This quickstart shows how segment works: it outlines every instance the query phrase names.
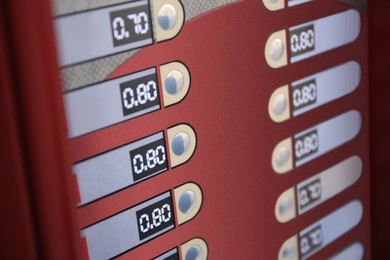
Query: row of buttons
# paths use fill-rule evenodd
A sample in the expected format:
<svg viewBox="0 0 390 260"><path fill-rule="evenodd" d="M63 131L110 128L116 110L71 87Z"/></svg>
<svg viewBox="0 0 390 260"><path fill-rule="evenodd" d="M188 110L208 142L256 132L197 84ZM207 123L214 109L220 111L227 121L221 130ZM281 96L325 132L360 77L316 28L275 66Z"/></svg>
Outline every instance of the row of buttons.
<svg viewBox="0 0 390 260"><path fill-rule="evenodd" d="M289 39L285 29L274 33L268 38L265 49L265 60L270 67L276 69L339 47L352 42L357 38L360 32L360 16L354 9L289 28ZM279 123L313 110L318 107L342 97L351 93L359 86L361 78L361 70L358 63L350 61L276 89L269 100L268 111L271 119L275 122ZM358 111L351 110L324 122L309 128L277 144L272 154L272 166L274 171L279 174L284 174L354 139L360 131L362 126L362 117ZM285 223L310 210L354 185L360 177L362 172L362 161L358 156L353 156L336 165L284 191L279 197L275 205L275 217L281 223ZM354 201L339 209L320 220L286 241L281 247L278 258L282 260L290 260L300 258L305 259L353 228L361 221L363 207L360 201ZM344 225L343 229L338 230L332 238L327 235L337 223L355 209L357 218L353 225ZM270 10L275 11L285 8L285 1L271 0L263 0L264 5ZM336 28L329 25L340 21L348 21L348 26L341 28ZM326 35L334 35L336 39L326 39L321 36ZM292 0L287 2L289 6L295 5ZM310 1L294 1L299 4ZM349 31L344 34L340 31Z"/></svg>

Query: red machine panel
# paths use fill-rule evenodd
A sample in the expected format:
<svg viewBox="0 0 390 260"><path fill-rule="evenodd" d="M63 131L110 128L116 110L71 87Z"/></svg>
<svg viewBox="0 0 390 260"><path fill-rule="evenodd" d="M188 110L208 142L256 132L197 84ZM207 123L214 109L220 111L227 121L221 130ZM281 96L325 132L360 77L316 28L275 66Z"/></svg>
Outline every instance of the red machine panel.
<svg viewBox="0 0 390 260"><path fill-rule="evenodd" d="M207 258L247 258L286 259L314 257L319 258L329 257L356 242L350 251L369 255L368 137L367 90L367 40L367 15L339 1L249 1L227 1L222 4L193 4L188 1L144 1L125 3L61 15L54 19L64 80L64 98L69 128L71 161L80 199L77 211L81 233L90 257L154 258L175 248L185 260L192 251ZM96 71L98 61L111 64L125 54L117 66L107 71L104 79L97 79L103 69ZM106 17L98 31L84 24L93 17L101 22L100 17ZM182 247L193 238L200 238L203 246ZM82 42L96 37L99 41L94 47ZM88 34L85 40L72 38L84 31ZM112 43L114 47L104 48L102 37ZM196 213L183 222L182 217L190 214L180 207ZM84 79L91 70L95 68L94 79ZM78 22L81 28L77 34L72 28ZM69 41L78 41L81 46L77 48ZM189 184L192 188L180 190L181 186ZM103 32L103 23L108 24L107 33Z"/></svg>
<svg viewBox="0 0 390 260"><path fill-rule="evenodd" d="M56 143L64 154L52 161L56 165L65 166L69 157L70 165L52 176L54 184L63 181L60 211L68 212L59 222L62 228L75 226L71 213L75 213L80 240L71 232L64 241L74 257L78 255L80 246L86 259L303 259L366 259L371 255L370 238L368 76L368 20L365 1L293 0L221 0L217 1L165 0L107 0L97 2L52 0L52 20L68 137L68 150L63 149L64 121L62 117L56 119L59 132L47 130L54 142L47 142L49 153ZM58 99L53 110L61 115L60 90L49 92ZM69 211L66 190L77 198ZM70 178L74 187L67 187Z"/></svg>

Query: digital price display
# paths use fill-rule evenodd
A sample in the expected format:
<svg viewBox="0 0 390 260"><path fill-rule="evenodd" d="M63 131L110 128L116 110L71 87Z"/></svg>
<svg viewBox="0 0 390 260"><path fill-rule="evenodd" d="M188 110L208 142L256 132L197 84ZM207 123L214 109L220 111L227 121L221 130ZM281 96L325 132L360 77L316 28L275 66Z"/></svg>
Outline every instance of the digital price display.
<svg viewBox="0 0 390 260"><path fill-rule="evenodd" d="M121 52L143 47L152 44L154 40L153 37L152 25L149 4L147 0L142 0L96 9L74 14L57 17L54 21L59 55L60 66L68 66L107 56Z"/></svg>
<svg viewBox="0 0 390 260"><path fill-rule="evenodd" d="M311 205L320 200L321 200L322 190L321 180L319 178L309 183L304 186L300 187L298 191L299 201L299 210L301 211Z"/></svg>
<svg viewBox="0 0 390 260"><path fill-rule="evenodd" d="M134 150L130 151L130 158L132 166L133 172L133 180L137 181L146 177L162 171L167 169L168 165L166 152L165 143L164 139L161 139L154 142L138 148Z"/></svg>
<svg viewBox="0 0 390 260"><path fill-rule="evenodd" d="M300 136L296 136L295 139L295 157L296 161L299 161L317 152L319 148L319 137L317 129L315 129Z"/></svg>
<svg viewBox="0 0 390 260"><path fill-rule="evenodd" d="M315 50L315 32L313 23L308 25L295 29L290 30L290 43L291 57L294 57L311 51Z"/></svg>
<svg viewBox="0 0 390 260"><path fill-rule="evenodd" d="M129 8L116 11L110 13L110 17L111 21L113 42L114 46L118 46L122 45L136 42L147 39L152 38L152 29L150 16L149 9L147 5Z"/></svg>
<svg viewBox="0 0 390 260"><path fill-rule="evenodd" d="M316 79L312 79L310 80L293 86L292 94L292 98L293 110L294 112L300 109L316 103L317 101L317 86Z"/></svg>
<svg viewBox="0 0 390 260"><path fill-rule="evenodd" d="M157 74L152 74L146 76L127 81L120 84L120 90L122 97L123 113L124 117L132 114L155 106L159 106L160 102L159 92L157 82Z"/></svg>
<svg viewBox="0 0 390 260"><path fill-rule="evenodd" d="M131 208L125 210L111 217L105 219L82 230L81 235L86 238L88 253L91 259L107 259L115 257L136 247L174 228L175 228L175 216L171 193L169 191Z"/></svg>
<svg viewBox="0 0 390 260"><path fill-rule="evenodd" d="M160 95L158 82L156 68L151 68L145 70L127 75L100 83L92 85L65 93L63 96L68 125L68 134L70 138L76 137L99 130L104 128L154 111L160 109Z"/></svg>
<svg viewBox="0 0 390 260"><path fill-rule="evenodd" d="M174 219L172 213L172 202L170 198L165 198L167 199L162 200L151 205L136 212L136 214L138 221L138 226L139 236L141 240L143 240L148 237L174 224Z"/></svg>
<svg viewBox="0 0 390 260"><path fill-rule="evenodd" d="M80 195L80 205L84 205L123 189L148 178L164 172L168 170L168 158L165 138L163 132L159 132L150 136L128 144L123 146L77 163L73 166L73 170L77 177L77 181Z"/></svg>
<svg viewBox="0 0 390 260"><path fill-rule="evenodd" d="M319 225L308 231L300 236L300 251L301 253L303 258L307 255L314 251L322 245L323 241L323 233L321 225Z"/></svg>

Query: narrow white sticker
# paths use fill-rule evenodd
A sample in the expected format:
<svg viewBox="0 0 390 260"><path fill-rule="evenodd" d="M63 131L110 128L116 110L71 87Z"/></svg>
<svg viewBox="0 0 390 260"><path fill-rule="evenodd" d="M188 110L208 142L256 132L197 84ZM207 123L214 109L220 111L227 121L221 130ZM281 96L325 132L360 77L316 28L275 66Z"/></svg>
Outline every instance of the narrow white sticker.
<svg viewBox="0 0 390 260"><path fill-rule="evenodd" d="M349 62L345 63L297 81L291 84L292 108L294 118L295 117L346 95L354 91L359 86L361 79L361 69L359 64L353 60Z"/></svg>
<svg viewBox="0 0 390 260"><path fill-rule="evenodd" d="M292 27L289 30L290 53L291 63L306 59L327 51L343 46L356 40L360 33L361 29L361 22L360 15L356 10L352 9L347 11L309 22L307 23Z"/></svg>
<svg viewBox="0 0 390 260"><path fill-rule="evenodd" d="M289 7L305 3L313 1L311 0L288 0L288 5Z"/></svg>
<svg viewBox="0 0 390 260"><path fill-rule="evenodd" d="M304 131L295 135L294 139L295 139L294 151L295 157L295 167L298 167L334 149L355 138L361 130L362 124L362 118L360 113L355 110L351 110Z"/></svg>
<svg viewBox="0 0 390 260"><path fill-rule="evenodd" d="M300 251L302 259L306 259L321 249L327 246L359 224L363 216L363 204L358 200L354 200L352 201L333 212L323 218L300 232L299 236L300 244Z"/></svg>
<svg viewBox="0 0 390 260"><path fill-rule="evenodd" d="M59 58L60 66L67 66L78 63L129 50L142 47L153 43L152 25L148 1L142 0L104 8L59 17L54 20L55 30L59 54Z"/></svg>

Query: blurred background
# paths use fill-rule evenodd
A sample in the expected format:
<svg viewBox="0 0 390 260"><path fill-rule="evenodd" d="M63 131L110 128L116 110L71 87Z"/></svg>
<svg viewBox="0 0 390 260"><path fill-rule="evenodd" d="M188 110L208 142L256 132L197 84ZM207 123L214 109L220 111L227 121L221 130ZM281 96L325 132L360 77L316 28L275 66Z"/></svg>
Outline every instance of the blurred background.
<svg viewBox="0 0 390 260"><path fill-rule="evenodd" d="M388 248L388 234L390 234L390 226L388 221L387 210L390 206L390 198L389 194L390 176L389 164L390 160L390 154L389 150L390 144L390 110L389 106L390 88L389 78L390 58L390 53L388 40L390 35L390 2L385 0L371 0L369 3L369 32L370 36L369 40L370 48L370 96L371 152L371 167L372 215L372 245L373 259L382 259L387 254Z"/></svg>

